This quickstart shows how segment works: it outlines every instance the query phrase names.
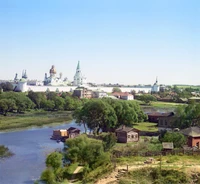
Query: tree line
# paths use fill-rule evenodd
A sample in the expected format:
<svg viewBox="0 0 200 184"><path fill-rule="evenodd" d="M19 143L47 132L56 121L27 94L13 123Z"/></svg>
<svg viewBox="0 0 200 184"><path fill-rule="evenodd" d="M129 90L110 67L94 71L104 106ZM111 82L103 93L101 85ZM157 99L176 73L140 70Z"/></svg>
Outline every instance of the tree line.
<svg viewBox="0 0 200 184"><path fill-rule="evenodd" d="M15 112L20 113L28 110L35 109L42 109L48 111L67 110L69 111L74 110L87 100L85 99L79 99L66 94L66 93L59 94L54 92L45 92L47 93L41 92L35 92L31 91L27 93L8 91L10 92L6 92L0 93L0 113L6 116L8 112Z"/></svg>

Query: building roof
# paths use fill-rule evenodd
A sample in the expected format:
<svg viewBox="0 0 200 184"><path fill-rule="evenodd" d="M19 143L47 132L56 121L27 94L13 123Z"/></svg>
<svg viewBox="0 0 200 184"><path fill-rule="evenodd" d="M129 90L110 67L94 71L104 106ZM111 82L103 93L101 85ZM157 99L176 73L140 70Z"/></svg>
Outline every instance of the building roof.
<svg viewBox="0 0 200 184"><path fill-rule="evenodd" d="M163 117L167 117L174 116L174 112L161 113L159 112L152 112L154 113L149 113L146 115L150 116Z"/></svg>
<svg viewBox="0 0 200 184"><path fill-rule="evenodd" d="M121 126L114 131L119 132L127 132L134 131L136 129L129 127L125 127L127 126L123 125Z"/></svg>
<svg viewBox="0 0 200 184"><path fill-rule="evenodd" d="M70 128L66 130L70 132L70 133L78 131L80 131L80 129L74 127L70 127Z"/></svg>
<svg viewBox="0 0 200 184"><path fill-rule="evenodd" d="M196 126L192 126L194 127L191 127L184 129L180 131L181 133L187 136L196 137L200 137L200 127Z"/></svg>
<svg viewBox="0 0 200 184"><path fill-rule="evenodd" d="M173 142L162 142L163 149L174 149L174 147Z"/></svg>

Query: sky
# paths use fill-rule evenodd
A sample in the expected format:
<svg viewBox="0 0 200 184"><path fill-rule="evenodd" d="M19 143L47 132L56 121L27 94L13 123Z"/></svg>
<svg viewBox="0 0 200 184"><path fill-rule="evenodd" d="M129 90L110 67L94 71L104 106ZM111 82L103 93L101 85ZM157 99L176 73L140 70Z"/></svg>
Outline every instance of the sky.
<svg viewBox="0 0 200 184"><path fill-rule="evenodd" d="M73 80L78 60L80 61L81 69L88 82L101 83L138 84L153 84L157 76L159 84L181 84L200 85L200 0L103 0L2 0L0 3L0 79L13 79L16 72L20 78L22 70L26 68L29 79L34 79L43 80L45 72L49 74L49 70L54 64L58 74L62 71L63 77L68 77L69 80Z"/></svg>

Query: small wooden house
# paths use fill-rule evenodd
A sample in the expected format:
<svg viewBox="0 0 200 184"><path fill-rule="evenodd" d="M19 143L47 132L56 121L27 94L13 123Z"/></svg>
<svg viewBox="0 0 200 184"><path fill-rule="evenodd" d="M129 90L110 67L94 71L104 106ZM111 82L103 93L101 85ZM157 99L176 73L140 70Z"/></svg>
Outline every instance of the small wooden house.
<svg viewBox="0 0 200 184"><path fill-rule="evenodd" d="M162 142L162 145L163 149L161 150L166 151L172 151L174 148L173 142Z"/></svg>
<svg viewBox="0 0 200 184"><path fill-rule="evenodd" d="M117 142L122 143L132 142L136 142L139 141L139 131L135 129L130 127L127 127L124 125L119 128L115 130L115 131L117 138Z"/></svg>
<svg viewBox="0 0 200 184"><path fill-rule="evenodd" d="M62 129L58 130L53 130L53 134L51 138L51 139L56 140L58 140L64 137L67 137L68 135L68 133L66 129Z"/></svg>
<svg viewBox="0 0 200 184"><path fill-rule="evenodd" d="M80 133L80 129L73 127L69 127L71 128L67 129L68 135L69 138L73 138L77 137Z"/></svg>

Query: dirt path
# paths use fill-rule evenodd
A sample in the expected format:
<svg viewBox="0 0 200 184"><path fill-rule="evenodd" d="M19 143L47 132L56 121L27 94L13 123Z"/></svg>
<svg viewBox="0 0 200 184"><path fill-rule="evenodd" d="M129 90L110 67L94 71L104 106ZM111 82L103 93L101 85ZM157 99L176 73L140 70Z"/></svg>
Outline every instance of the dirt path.
<svg viewBox="0 0 200 184"><path fill-rule="evenodd" d="M120 178L120 175L121 177L124 172L125 174L127 171L127 165L120 165L122 166L117 166L115 170L116 171L113 171L110 175L105 177L101 179L97 182L94 184L107 184L111 182L113 182L113 184L118 184L118 178ZM145 165L140 164L136 165L132 165L128 166L128 169L129 171L138 169L146 167L159 167L160 162L156 162L158 163L150 164L143 164ZM188 169L191 169L195 171L200 170L200 165L195 165L185 166L182 164L177 165L169 164L165 164L161 166L164 167L174 167L174 166L179 167L181 167L179 168L184 167ZM121 172L123 171L123 173Z"/></svg>

